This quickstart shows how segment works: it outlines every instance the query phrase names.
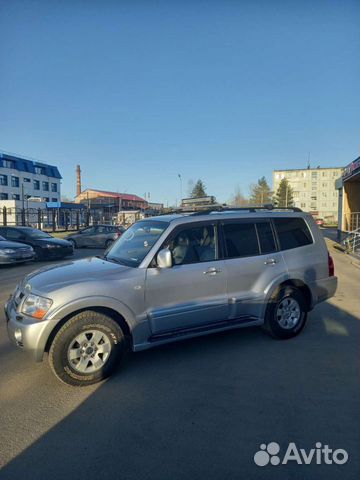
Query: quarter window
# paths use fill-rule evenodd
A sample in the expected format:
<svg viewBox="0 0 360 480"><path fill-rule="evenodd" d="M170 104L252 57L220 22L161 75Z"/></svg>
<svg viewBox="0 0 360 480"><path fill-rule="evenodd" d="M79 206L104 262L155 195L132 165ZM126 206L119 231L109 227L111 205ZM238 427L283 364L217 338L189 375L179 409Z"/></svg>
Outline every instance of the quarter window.
<svg viewBox="0 0 360 480"><path fill-rule="evenodd" d="M286 250L303 246L313 243L312 237L310 232L306 224L302 218L275 218L274 221L276 227L281 249Z"/></svg>
<svg viewBox="0 0 360 480"><path fill-rule="evenodd" d="M223 228L227 258L242 257L257 255L259 255L259 248L255 225L254 223L245 223L229 223L223 224Z"/></svg>

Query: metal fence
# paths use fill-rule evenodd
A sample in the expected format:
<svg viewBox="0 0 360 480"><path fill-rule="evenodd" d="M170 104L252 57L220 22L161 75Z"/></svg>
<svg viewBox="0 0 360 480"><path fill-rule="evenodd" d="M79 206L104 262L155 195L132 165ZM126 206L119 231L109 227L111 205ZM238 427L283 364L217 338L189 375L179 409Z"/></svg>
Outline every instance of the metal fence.
<svg viewBox="0 0 360 480"><path fill-rule="evenodd" d="M91 224L92 218L91 211L86 209L65 209L17 208L11 208L4 206L0 211L0 225L5 226L29 226L43 230L50 230L54 231L59 230L78 230L83 226L87 226Z"/></svg>

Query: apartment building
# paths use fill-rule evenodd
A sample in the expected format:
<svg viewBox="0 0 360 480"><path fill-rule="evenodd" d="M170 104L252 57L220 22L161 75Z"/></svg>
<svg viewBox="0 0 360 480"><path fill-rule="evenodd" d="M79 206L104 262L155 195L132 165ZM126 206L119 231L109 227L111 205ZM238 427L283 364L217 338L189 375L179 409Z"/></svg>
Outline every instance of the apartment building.
<svg viewBox="0 0 360 480"><path fill-rule="evenodd" d="M324 219L325 223L334 224L338 222L338 192L335 186L335 181L342 175L343 167L337 167L321 168L317 168L278 170L273 170L273 190L276 192L282 179L286 178L293 190L295 206L300 208L305 211L312 213L315 217Z"/></svg>
<svg viewBox="0 0 360 480"><path fill-rule="evenodd" d="M21 201L23 204L30 199L37 201L48 202L56 202L60 201L60 186L61 176L57 167L0 151L0 200L14 200Z"/></svg>

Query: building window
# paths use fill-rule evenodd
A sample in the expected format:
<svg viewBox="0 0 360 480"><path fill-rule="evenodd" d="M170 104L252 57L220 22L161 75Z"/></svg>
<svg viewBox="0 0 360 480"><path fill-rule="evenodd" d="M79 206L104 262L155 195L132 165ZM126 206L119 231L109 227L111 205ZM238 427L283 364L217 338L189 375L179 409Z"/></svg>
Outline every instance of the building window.
<svg viewBox="0 0 360 480"><path fill-rule="evenodd" d="M14 200L20 200L20 195L18 194L13 194L12 197Z"/></svg>
<svg viewBox="0 0 360 480"><path fill-rule="evenodd" d="M58 201L56 197L53 197L52 200L52 202L57 202Z"/></svg>
<svg viewBox="0 0 360 480"><path fill-rule="evenodd" d="M8 195L9 194L5 193L0 192L0 199L3 200L8 200Z"/></svg>
<svg viewBox="0 0 360 480"><path fill-rule="evenodd" d="M49 202L49 200L50 202L49 197L44 197L44 201L47 202Z"/></svg>
<svg viewBox="0 0 360 480"><path fill-rule="evenodd" d="M305 208L306 207L306 203L301 203L301 208Z"/></svg>
<svg viewBox="0 0 360 480"><path fill-rule="evenodd" d="M47 182L43 181L42 184L42 189L45 191L49 191L49 182Z"/></svg>
<svg viewBox="0 0 360 480"><path fill-rule="evenodd" d="M15 161L11 160L3 160L3 165L5 168L14 169L16 165L15 166Z"/></svg>
<svg viewBox="0 0 360 480"><path fill-rule="evenodd" d="M51 191L53 192L57 192L57 183L51 183Z"/></svg>
<svg viewBox="0 0 360 480"><path fill-rule="evenodd" d="M32 182L31 181L30 178L23 178L23 182L28 183Z"/></svg>
<svg viewBox="0 0 360 480"><path fill-rule="evenodd" d="M9 185L8 184L8 179L7 175L0 175L0 185L5 186Z"/></svg>
<svg viewBox="0 0 360 480"><path fill-rule="evenodd" d="M44 167L35 166L34 169L36 174L37 174L41 175L45 173L45 171Z"/></svg>
<svg viewBox="0 0 360 480"><path fill-rule="evenodd" d="M11 176L11 186L15 188L18 188L19 186L19 177L13 176Z"/></svg>
<svg viewBox="0 0 360 480"><path fill-rule="evenodd" d="M34 180L34 190L40 190L40 181L36 180Z"/></svg>

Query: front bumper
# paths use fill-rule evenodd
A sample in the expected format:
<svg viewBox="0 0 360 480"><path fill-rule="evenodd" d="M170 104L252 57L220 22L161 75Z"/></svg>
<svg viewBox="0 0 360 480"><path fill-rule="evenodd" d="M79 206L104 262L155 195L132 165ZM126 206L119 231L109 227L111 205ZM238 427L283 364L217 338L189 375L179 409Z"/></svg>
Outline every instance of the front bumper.
<svg viewBox="0 0 360 480"><path fill-rule="evenodd" d="M13 344L24 350L30 351L35 361L39 362L42 361L46 343L53 326L51 320L37 321L16 312L16 310L11 297L5 305L5 314L6 318L8 335Z"/></svg>
<svg viewBox="0 0 360 480"><path fill-rule="evenodd" d="M33 260L35 255L34 252L24 253L18 254L20 253L14 252L16 253L8 254L1 254L0 257L0 265L19 263L20 263Z"/></svg>
<svg viewBox="0 0 360 480"><path fill-rule="evenodd" d="M74 250L72 246L68 247L64 247L48 248L42 248L41 251L43 257L49 259L53 259L60 258L74 254Z"/></svg>

